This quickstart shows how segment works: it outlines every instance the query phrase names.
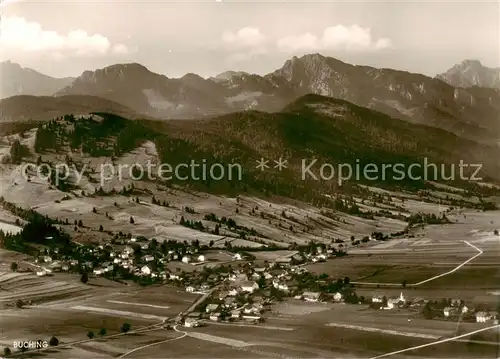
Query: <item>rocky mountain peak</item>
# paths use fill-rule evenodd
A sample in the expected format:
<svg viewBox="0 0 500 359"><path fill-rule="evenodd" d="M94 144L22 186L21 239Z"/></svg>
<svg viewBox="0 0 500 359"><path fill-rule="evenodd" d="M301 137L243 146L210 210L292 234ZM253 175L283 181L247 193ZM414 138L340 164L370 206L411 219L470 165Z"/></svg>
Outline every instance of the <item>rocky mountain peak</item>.
<svg viewBox="0 0 500 359"><path fill-rule="evenodd" d="M470 87L475 86L491 88L500 88L500 68L492 68L484 66L479 60L467 59L460 62L462 63L457 64L444 73L437 75L437 78L455 87Z"/></svg>

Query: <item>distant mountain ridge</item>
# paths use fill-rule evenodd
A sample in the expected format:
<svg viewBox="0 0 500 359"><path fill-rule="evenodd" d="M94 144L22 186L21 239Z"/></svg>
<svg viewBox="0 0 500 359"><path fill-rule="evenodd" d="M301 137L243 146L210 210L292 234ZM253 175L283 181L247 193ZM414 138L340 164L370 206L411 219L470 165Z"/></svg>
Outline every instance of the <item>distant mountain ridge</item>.
<svg viewBox="0 0 500 359"><path fill-rule="evenodd" d="M56 92L72 83L76 79L71 77L63 78L54 78L41 73L29 68L23 68L18 64L10 61L0 62L0 98L6 98L11 96L22 95L47 96L51 96Z"/></svg>
<svg viewBox="0 0 500 359"><path fill-rule="evenodd" d="M480 87L500 89L500 67L494 68L483 66L479 60L465 60L454 66L444 73L437 75L438 78L455 87L462 87L466 88L475 86Z"/></svg>
<svg viewBox="0 0 500 359"><path fill-rule="evenodd" d="M67 114L82 115L86 115L93 112L107 112L133 119L138 118L145 118L148 117L118 103L106 99L93 96L80 95L58 96L60 97L48 96L19 95L0 100L0 122L44 121L48 121L56 117L60 117Z"/></svg>
<svg viewBox="0 0 500 359"><path fill-rule="evenodd" d="M180 78L172 78L152 72L142 65L135 63L114 65L93 71L86 71L69 85L56 92L56 96L71 95L84 95L101 97L128 107L139 113L163 119L181 119L206 117L246 110L273 112L279 111L292 101L309 93L346 100L359 106L366 107L409 122L428 125L447 130L459 136L482 141L497 142L500 137L500 125L498 118L500 107L500 91L496 89L473 87L469 88L455 87L438 78L402 71L347 64L337 59L316 54L288 59L282 67L264 76L238 71L228 71L212 78L205 79L191 72Z"/></svg>

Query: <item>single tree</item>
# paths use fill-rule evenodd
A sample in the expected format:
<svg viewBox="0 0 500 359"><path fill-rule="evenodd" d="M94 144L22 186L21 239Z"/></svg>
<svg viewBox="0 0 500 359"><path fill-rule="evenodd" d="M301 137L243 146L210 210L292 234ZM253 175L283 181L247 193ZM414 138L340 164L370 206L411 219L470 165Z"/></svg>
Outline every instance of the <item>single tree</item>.
<svg viewBox="0 0 500 359"><path fill-rule="evenodd" d="M11 351L10 348L6 347L4 349L4 355L7 356L11 355Z"/></svg>
<svg viewBox="0 0 500 359"><path fill-rule="evenodd" d="M87 337L90 339L93 339L95 336L94 332L90 331L87 333Z"/></svg>
<svg viewBox="0 0 500 359"><path fill-rule="evenodd" d="M23 308L24 304L25 305L23 301L20 299L19 298L16 302L16 307L20 309Z"/></svg>
<svg viewBox="0 0 500 359"><path fill-rule="evenodd" d="M131 325L128 323L124 323L121 327L120 329L122 333L126 333L131 330Z"/></svg>
<svg viewBox="0 0 500 359"><path fill-rule="evenodd" d="M385 308L387 307L388 301L386 296L385 295L382 299L382 307Z"/></svg>
<svg viewBox="0 0 500 359"><path fill-rule="evenodd" d="M402 281L402 287L405 288L406 288L407 283L406 279Z"/></svg>
<svg viewBox="0 0 500 359"><path fill-rule="evenodd" d="M498 235L497 236L499 235L499 230L497 229L494 230L494 235Z"/></svg>
<svg viewBox="0 0 500 359"><path fill-rule="evenodd" d="M50 339L49 344L51 346L58 346L59 342L58 338L54 336Z"/></svg>
<svg viewBox="0 0 500 359"><path fill-rule="evenodd" d="M425 319L431 319L434 317L434 313L430 302L427 302L424 307L422 313Z"/></svg>
<svg viewBox="0 0 500 359"><path fill-rule="evenodd" d="M100 231L102 232L104 230L102 225L100 225L99 230Z"/></svg>
<svg viewBox="0 0 500 359"><path fill-rule="evenodd" d="M130 217L130 224L134 224L135 222L133 218L134 217Z"/></svg>
<svg viewBox="0 0 500 359"><path fill-rule="evenodd" d="M10 266L10 268L12 272L16 272L18 269L18 264L16 262L12 262Z"/></svg>
<svg viewBox="0 0 500 359"><path fill-rule="evenodd" d="M99 335L102 337L106 335L107 333L107 332L106 328L101 328L99 332Z"/></svg>
<svg viewBox="0 0 500 359"><path fill-rule="evenodd" d="M86 284L89 280L88 274L86 273L87 272L83 273L80 279L80 281L84 284Z"/></svg>

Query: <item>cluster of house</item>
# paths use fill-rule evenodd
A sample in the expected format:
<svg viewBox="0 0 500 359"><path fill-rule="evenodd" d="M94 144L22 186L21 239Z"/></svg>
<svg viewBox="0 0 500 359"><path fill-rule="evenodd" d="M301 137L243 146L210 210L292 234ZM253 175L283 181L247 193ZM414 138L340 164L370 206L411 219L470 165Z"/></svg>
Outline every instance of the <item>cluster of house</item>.
<svg viewBox="0 0 500 359"><path fill-rule="evenodd" d="M306 291L301 294L295 296L294 299L301 300L308 302L321 302L330 299L330 297L321 292L314 292ZM342 293L338 292L335 292L331 298L334 302L341 302L343 301L343 297Z"/></svg>
<svg viewBox="0 0 500 359"><path fill-rule="evenodd" d="M71 267L75 267L79 265L77 260L60 261L62 260L53 260L52 256L48 255L44 255L36 259L34 263L39 263L44 265L37 265L36 274L38 276L45 276L50 274L53 272L65 272L69 271Z"/></svg>
<svg viewBox="0 0 500 359"><path fill-rule="evenodd" d="M199 326L202 319L206 319L216 322L223 320L235 321L242 320L254 322L258 322L263 320L262 315L267 308L271 303L268 297L261 295L251 295L260 288L256 282L247 280L240 282L235 278L232 283L228 284L225 288L218 291L208 299L208 303L205 307L203 312L192 312L185 318L184 325L187 327ZM238 301L237 296L245 296L244 302ZM228 277L227 281L232 281Z"/></svg>
<svg viewBox="0 0 500 359"><path fill-rule="evenodd" d="M187 264L197 265L205 263L205 256L197 253L197 249L190 248L186 255L181 255L173 250L169 250L167 255L160 254L158 251L149 250L150 243L146 240L139 241L135 238L130 238L127 244L121 250L112 248L108 245L100 245L95 247L83 246L79 248L79 256L84 257L98 259L106 258L106 260L101 262L97 265L94 264L95 260L86 260L80 262L76 259L65 258L61 260L55 260L55 258L61 258L56 248L50 255L42 255L35 262L42 264L36 272L37 275L42 276L58 271L69 271L72 267L77 268L81 266L85 267L91 270L93 274L97 276L105 274L119 268L126 270L136 276L166 279L174 279L179 276L172 276L166 270L157 270L157 263L164 264L171 261L181 261ZM135 251L133 245L139 245L144 254L139 258L134 255Z"/></svg>
<svg viewBox="0 0 500 359"><path fill-rule="evenodd" d="M402 292L401 292L399 297L394 297L386 298L382 296L373 296L372 299L372 303L375 303L380 304L380 309L389 309L387 310L393 309L400 306L405 305L407 301Z"/></svg>
<svg viewBox="0 0 500 359"><path fill-rule="evenodd" d="M499 317L498 312L494 311L487 311L479 310L477 311L470 308L460 299L450 299L448 305L442 309L442 314L444 318L450 318L462 315L467 315L473 318L475 317L475 321L479 323L484 323L492 321L498 321ZM427 303L428 301L420 297L409 300L407 300L401 291L400 296L387 298L377 295L372 297L372 303L380 304L378 308L388 310L405 306L412 307L419 307Z"/></svg>

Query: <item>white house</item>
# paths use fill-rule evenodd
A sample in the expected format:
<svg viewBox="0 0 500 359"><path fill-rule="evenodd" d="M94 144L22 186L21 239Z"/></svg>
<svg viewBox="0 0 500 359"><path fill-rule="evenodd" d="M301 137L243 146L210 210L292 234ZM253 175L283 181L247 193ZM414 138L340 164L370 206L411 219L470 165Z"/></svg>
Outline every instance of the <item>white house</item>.
<svg viewBox="0 0 500 359"><path fill-rule="evenodd" d="M259 285L255 282L247 281L242 283L241 284L241 288L243 292L253 293L254 291L259 289Z"/></svg>
<svg viewBox="0 0 500 359"><path fill-rule="evenodd" d="M221 317L221 313L217 312L218 313L212 313L209 318L212 321L220 321Z"/></svg>
<svg viewBox="0 0 500 359"><path fill-rule="evenodd" d="M190 327L188 328L197 327L200 325L198 320L197 320L194 318L186 318L184 324L185 327Z"/></svg>
<svg viewBox="0 0 500 359"><path fill-rule="evenodd" d="M383 301L383 297L381 296L373 296L372 299L372 303L382 303Z"/></svg>
<svg viewBox="0 0 500 359"><path fill-rule="evenodd" d="M184 263L190 263L191 261L191 257L188 256L184 256L181 261Z"/></svg>
<svg viewBox="0 0 500 359"><path fill-rule="evenodd" d="M235 310L231 311L231 318L236 319L240 319L241 317L241 311L239 310Z"/></svg>
<svg viewBox="0 0 500 359"><path fill-rule="evenodd" d="M187 288L186 286L186 292L195 292L196 289L192 286L188 286Z"/></svg>
<svg viewBox="0 0 500 359"><path fill-rule="evenodd" d="M488 313L484 311L480 311L475 314L476 318L476 322L480 323L484 323L490 320L491 319L491 315Z"/></svg>
<svg viewBox="0 0 500 359"><path fill-rule="evenodd" d="M104 269L100 269L101 268L97 269L94 269L93 271L94 275L102 275L104 273Z"/></svg>
<svg viewBox="0 0 500 359"><path fill-rule="evenodd" d="M399 297L387 299L387 306L383 309L392 309L396 306L397 306L406 302L406 300L404 297L402 292L401 292Z"/></svg>
<svg viewBox="0 0 500 359"><path fill-rule="evenodd" d="M123 253L133 254L134 253L134 249L130 246L126 246L123 250Z"/></svg>
<svg viewBox="0 0 500 359"><path fill-rule="evenodd" d="M44 259L44 262L48 263L52 262L52 258L49 256L44 256L43 261Z"/></svg>
<svg viewBox="0 0 500 359"><path fill-rule="evenodd" d="M206 307L206 312L208 313L215 312L219 307L219 305L217 304L208 304Z"/></svg>
<svg viewBox="0 0 500 359"><path fill-rule="evenodd" d="M259 312L258 309L253 306L249 305L247 306L243 309L244 314L254 314Z"/></svg>
<svg viewBox="0 0 500 359"><path fill-rule="evenodd" d="M444 317L451 317L449 316L453 313L453 309L455 308L450 307L446 307L443 309L443 313Z"/></svg>
<svg viewBox="0 0 500 359"><path fill-rule="evenodd" d="M145 262L150 262L154 260L154 256L150 255L147 255L142 258Z"/></svg>
<svg viewBox="0 0 500 359"><path fill-rule="evenodd" d="M40 270L36 272L37 276L43 276L47 275L47 272L44 270Z"/></svg>
<svg viewBox="0 0 500 359"><path fill-rule="evenodd" d="M151 268L148 266L146 265L141 268L141 272L145 275L150 275L151 273Z"/></svg>
<svg viewBox="0 0 500 359"><path fill-rule="evenodd" d="M275 281L273 281L273 287L286 292L287 291L289 290L287 283Z"/></svg>
<svg viewBox="0 0 500 359"><path fill-rule="evenodd" d="M200 255L197 257L197 261L200 262L205 262L205 257L204 255Z"/></svg>
<svg viewBox="0 0 500 359"><path fill-rule="evenodd" d="M243 258L241 254L240 253L236 253L235 255L234 253L233 260L242 260Z"/></svg>
<svg viewBox="0 0 500 359"><path fill-rule="evenodd" d="M302 296L302 297L305 301L312 302L318 302L321 294L320 292L304 292Z"/></svg>
<svg viewBox="0 0 500 359"><path fill-rule="evenodd" d="M342 294L339 292L335 293L333 296L333 300L337 302L340 302L342 299Z"/></svg>

